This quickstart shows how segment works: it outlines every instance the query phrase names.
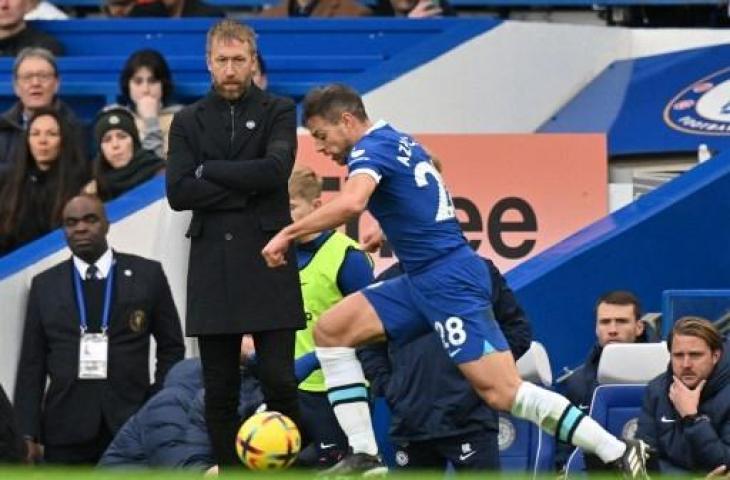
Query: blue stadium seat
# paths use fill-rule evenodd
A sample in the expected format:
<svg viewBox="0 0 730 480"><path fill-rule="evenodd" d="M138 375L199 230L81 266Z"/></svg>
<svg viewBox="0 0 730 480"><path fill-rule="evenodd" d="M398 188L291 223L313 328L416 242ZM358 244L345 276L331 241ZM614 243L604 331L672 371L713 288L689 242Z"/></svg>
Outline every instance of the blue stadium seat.
<svg viewBox="0 0 730 480"><path fill-rule="evenodd" d="M646 384L612 384L610 385L599 385L594 392L590 410L590 416L611 433L620 438L626 437L631 438L635 435L644 394L646 388ZM585 471L585 463L581 449L576 449L569 459L566 468L566 478L582 475Z"/></svg>
<svg viewBox="0 0 730 480"><path fill-rule="evenodd" d="M272 92L299 100L314 86L332 82L346 82L364 93L442 54L465 41L498 25L500 21L492 19L425 19L418 22L391 18L369 19L251 19L246 21L257 31L258 45L267 63L269 88ZM64 45L66 56L57 59L61 78L61 96L86 122L90 121L102 106L117 102L119 74L129 54L138 49L153 48L164 54L173 72L177 102L189 103L206 94L210 87L210 78L205 61L205 41L207 29L218 19L177 19L171 22L157 19L79 20L34 22L34 26L54 36ZM15 100L12 82L13 58L0 58L0 109L7 109Z"/></svg>
<svg viewBox="0 0 730 480"><path fill-rule="evenodd" d="M499 423L499 444L501 469L511 471L532 472L535 476L540 472L550 472L554 467L555 439L530 422L513 417L507 414L500 414Z"/></svg>
<svg viewBox="0 0 730 480"><path fill-rule="evenodd" d="M714 323L722 333L730 332L730 290L722 289L709 290L701 289L684 289L682 290L665 290L662 295L662 331L663 339L667 337L677 319L689 315L704 317Z"/></svg>

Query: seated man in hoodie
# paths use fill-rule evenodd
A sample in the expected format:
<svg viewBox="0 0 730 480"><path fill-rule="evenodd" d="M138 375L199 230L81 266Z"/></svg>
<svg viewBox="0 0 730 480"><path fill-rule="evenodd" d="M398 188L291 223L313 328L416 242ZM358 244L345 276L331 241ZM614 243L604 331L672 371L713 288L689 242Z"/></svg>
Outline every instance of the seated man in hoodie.
<svg viewBox="0 0 730 480"><path fill-rule="evenodd" d="M671 361L668 370L650 382L645 395L636 436L646 442L656 452L653 456L658 459L658 469L663 473L692 472L703 475L723 465L730 465L730 363L726 349L730 342L724 341L716 328L706 319L688 316L680 319L675 323L668 341Z"/></svg>
<svg viewBox="0 0 730 480"><path fill-rule="evenodd" d="M107 467L118 466L136 466L140 467L171 466L176 463L170 449L180 444L180 440L187 428L191 406L197 393L203 388L200 360L196 358L181 360L173 366L165 378L163 389L146 402L144 406L123 425L99 461L99 466Z"/></svg>
<svg viewBox="0 0 730 480"><path fill-rule="evenodd" d="M204 417L204 394L200 358L192 358L178 362L170 371L165 379L164 388L153 397L132 417L121 428L99 462L100 467L150 468L155 467L181 467L205 470L215 465ZM239 415L245 419L261 407L263 396L259 383L255 376L255 361L242 354L241 385L239 397ZM295 364L296 376L301 379L309 375L316 366L316 357L312 353Z"/></svg>
<svg viewBox="0 0 730 480"><path fill-rule="evenodd" d="M589 410L594 391L598 384L597 377L597 371L603 349L608 343L644 343L648 341L648 334L647 327L641 319L641 307L638 299L632 292L616 290L608 292L600 296L596 303L595 312L595 320L596 342L590 351L584 363L558 381L561 386L566 397L575 405L587 414ZM558 443L555 461L557 469L562 469L570 454L575 449L571 444Z"/></svg>

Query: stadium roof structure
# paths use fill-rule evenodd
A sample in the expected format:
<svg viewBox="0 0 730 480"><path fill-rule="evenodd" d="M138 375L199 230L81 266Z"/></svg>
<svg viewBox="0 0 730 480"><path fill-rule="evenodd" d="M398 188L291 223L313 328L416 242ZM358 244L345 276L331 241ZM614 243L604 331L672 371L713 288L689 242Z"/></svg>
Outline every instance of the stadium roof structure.
<svg viewBox="0 0 730 480"><path fill-rule="evenodd" d="M606 132L610 156L643 155L696 152L699 145L705 143L713 152L730 151L730 44L719 45L614 62L540 128L537 132Z"/></svg>

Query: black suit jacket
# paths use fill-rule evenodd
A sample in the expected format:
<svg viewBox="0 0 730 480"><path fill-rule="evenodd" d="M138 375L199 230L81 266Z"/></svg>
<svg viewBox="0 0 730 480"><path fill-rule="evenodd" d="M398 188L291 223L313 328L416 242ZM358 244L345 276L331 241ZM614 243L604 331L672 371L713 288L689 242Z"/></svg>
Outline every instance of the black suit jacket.
<svg viewBox="0 0 730 480"><path fill-rule="evenodd" d="M159 262L115 252L114 287L109 326L108 378L104 380L78 380L80 325L73 284L73 261L69 259L37 275L31 285L16 384L14 403L23 434L32 436L49 445L64 445L80 443L93 439L98 433L101 421L105 421L114 434L153 391L162 386L165 375L172 365L184 357L184 347L179 318L166 277ZM150 334L157 342L155 384L150 386L149 359ZM44 397L47 376L51 382Z"/></svg>
<svg viewBox="0 0 730 480"><path fill-rule="evenodd" d="M294 102L269 94L252 85L241 99L230 103L214 92L176 114L171 126L168 155L167 194L171 207L176 210L193 210L193 217L187 234L191 239L188 283L186 335L228 334L304 327L303 308L294 248L290 249L286 266L275 269L266 267L261 251L274 234L290 222L288 183L296 152L296 123ZM193 174L202 163L203 167L201 179Z"/></svg>

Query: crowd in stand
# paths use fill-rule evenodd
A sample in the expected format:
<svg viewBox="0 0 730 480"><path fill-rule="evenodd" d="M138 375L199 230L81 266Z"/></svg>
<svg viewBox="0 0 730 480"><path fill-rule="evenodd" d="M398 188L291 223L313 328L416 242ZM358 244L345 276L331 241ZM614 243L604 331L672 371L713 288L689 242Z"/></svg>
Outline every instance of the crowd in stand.
<svg viewBox="0 0 730 480"><path fill-rule="evenodd" d="M111 200L164 170L170 124L173 116L182 106L174 103L174 84L171 71L163 55L150 49L133 52L122 69L119 79L118 103L104 108L90 125L85 125L59 95L61 77L55 57L64 53L63 46L50 35L33 27L27 20L68 18L48 1L12 0L0 7L0 55L14 56L13 84L17 99L14 105L0 115L0 193L2 216L0 224L0 256L59 227L61 219L61 207L69 198L81 192L98 194L105 200ZM325 17L374 15L424 17L455 13L444 0L437 6L429 0L382 0L372 9L352 0L286 0L281 4L264 11L263 16L318 16ZM223 17L225 11L197 0L109 0L103 7L104 14L113 17ZM255 80L262 88L266 87L265 65L259 56Z"/></svg>
<svg viewBox="0 0 730 480"><path fill-rule="evenodd" d="M164 170L168 133L172 117L178 106L168 104L173 88L172 76L163 56L152 50L133 52L122 71L120 78L120 104L110 106L99 112L91 128L87 128L57 95L61 80L54 55L47 49L39 47L25 47L16 57L13 70L16 103L0 117L0 196L3 221L0 227L0 253L6 253L61 226L61 208L72 197L82 192L99 194L104 200L110 200L144 182Z"/></svg>

